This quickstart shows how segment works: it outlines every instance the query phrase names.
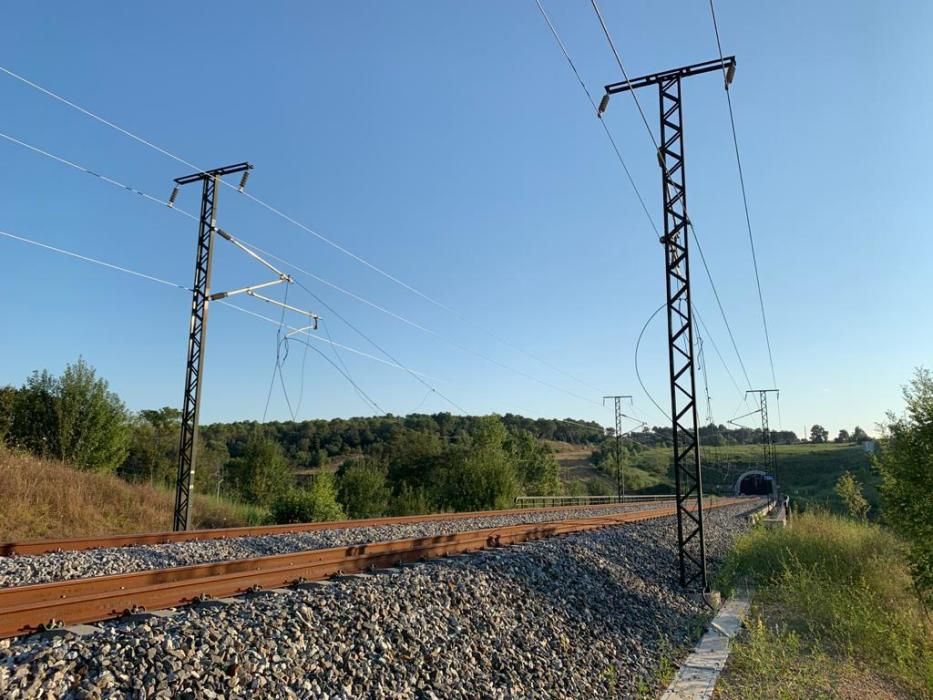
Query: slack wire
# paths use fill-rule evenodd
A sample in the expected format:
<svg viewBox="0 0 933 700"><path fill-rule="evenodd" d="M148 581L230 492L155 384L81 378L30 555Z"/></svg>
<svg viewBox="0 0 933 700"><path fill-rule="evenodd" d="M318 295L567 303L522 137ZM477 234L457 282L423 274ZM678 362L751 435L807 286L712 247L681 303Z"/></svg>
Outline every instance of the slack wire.
<svg viewBox="0 0 933 700"><path fill-rule="evenodd" d="M395 364L401 367L426 388L432 390L441 398L465 415L468 414L466 410L427 382L419 375L409 370L391 354L343 316L300 281L294 282L331 313L359 335Z"/></svg>
<svg viewBox="0 0 933 700"><path fill-rule="evenodd" d="M634 366L637 379L643 391L655 407L669 420L671 419L668 413L660 406L647 389L640 374L638 359L638 355L642 338L650 323L655 317L659 313L665 308L666 304L662 304L648 318L642 328L638 336L636 343L634 357Z"/></svg>
<svg viewBox="0 0 933 700"><path fill-rule="evenodd" d="M344 375L352 385L356 391L357 395L366 403L372 406L380 413L386 414L386 412L372 399L360 389L352 377L348 366L339 352L335 344L331 341L331 346L334 356L342 367L344 371ZM329 330L329 327L326 321L319 322L323 327L328 339L332 341L332 337Z"/></svg>
<svg viewBox="0 0 933 700"><path fill-rule="evenodd" d="M768 353L770 369L773 386L778 387L777 383L771 343L759 273L756 250L750 217L747 193L737 136L734 113L729 86L725 79L725 66L723 66L724 84L728 107L732 137L740 184L749 241L755 277L760 310ZM724 59L717 19L713 0L709 0L709 4L720 60ZM782 430L782 421L778 394L778 410L779 426Z"/></svg>
<svg viewBox="0 0 933 700"><path fill-rule="evenodd" d="M598 116L598 105L592 96L569 53L569 52L544 8L540 0L535 0L539 11L547 24L564 57L569 65L593 110L594 114ZM629 169L622 155L621 151L610 130L605 120L601 119L599 121L620 164L646 216L656 235L659 235L658 229L652 217Z"/></svg>
<svg viewBox="0 0 933 700"><path fill-rule="evenodd" d="M318 354L333 367L337 372L341 374L364 399L368 403L380 413L387 416L388 414L370 397L363 390L348 374L329 357L318 348L313 346L305 338L295 337L294 340L303 344Z"/></svg>
<svg viewBox="0 0 933 700"><path fill-rule="evenodd" d="M288 293L289 283L285 283L282 306L279 323L276 333L276 350L275 361L262 419L265 423L276 378L278 376L281 381L283 393L293 421L295 420L295 415L292 409L284 382L281 376L281 369L284 359L282 356L282 346L284 340L286 348L285 353L287 358L287 338L283 338L282 334L286 324L285 323L286 306L288 299Z"/></svg>

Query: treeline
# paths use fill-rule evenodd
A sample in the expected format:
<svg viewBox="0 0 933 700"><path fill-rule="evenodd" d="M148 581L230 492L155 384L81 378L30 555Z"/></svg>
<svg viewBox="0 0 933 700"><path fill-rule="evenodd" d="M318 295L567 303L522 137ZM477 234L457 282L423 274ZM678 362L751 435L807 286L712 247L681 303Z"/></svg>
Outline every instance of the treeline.
<svg viewBox="0 0 933 700"><path fill-rule="evenodd" d="M520 494L553 495L560 493L559 467L550 450L536 437L540 433L583 441L603 437L603 429L595 423L561 432L554 421L533 420L517 416L461 417L441 414L325 421L215 424L200 429L195 490L229 497L265 508L275 521L312 520L506 507ZM21 387L0 388L0 436L9 446L68 462L81 469L116 473L126 479L168 486L175 482L181 413L172 407L130 413L120 399L83 359L77 360L58 378L46 371L33 373Z"/></svg>

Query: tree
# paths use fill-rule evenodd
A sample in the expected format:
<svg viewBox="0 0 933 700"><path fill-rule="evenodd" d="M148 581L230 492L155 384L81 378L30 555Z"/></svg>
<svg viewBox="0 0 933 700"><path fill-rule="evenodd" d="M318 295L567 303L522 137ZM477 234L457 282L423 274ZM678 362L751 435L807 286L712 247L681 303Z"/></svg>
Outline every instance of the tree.
<svg viewBox="0 0 933 700"><path fill-rule="evenodd" d="M321 472L313 477L307 489L292 489L280 496L274 501L270 510L272 519L278 524L339 520L345 519L346 515L337 500L334 476L329 472Z"/></svg>
<svg viewBox="0 0 933 700"><path fill-rule="evenodd" d="M811 427L810 434L810 441L814 443L823 443L827 442L829 435L828 431L822 426L818 424L816 424Z"/></svg>
<svg viewBox="0 0 933 700"><path fill-rule="evenodd" d="M165 484L172 483L176 476L178 459L178 449L181 412L169 406L156 410L144 410L139 412L132 422L127 457L120 469L121 475L127 478ZM200 475L201 469L196 470L196 478Z"/></svg>
<svg viewBox="0 0 933 700"><path fill-rule="evenodd" d="M382 467L370 459L353 461L341 467L338 473L337 486L338 500L344 507L351 518L370 518L382 516L388 509L390 492L386 482L386 473Z"/></svg>
<svg viewBox="0 0 933 700"><path fill-rule="evenodd" d="M849 514L857 519L862 520L866 519L869 508L869 504L863 495L862 490L862 484L855 479L851 472L847 471L841 475L836 484L835 489L836 494L841 498Z"/></svg>
<svg viewBox="0 0 933 700"><path fill-rule="evenodd" d="M53 456L83 469L101 471L114 471L123 461L127 454L129 437L129 415L119 397L109 390L108 385L82 357L76 363L67 365L61 377L56 378L46 371L33 373L18 393L14 406L10 435L10 441L41 455Z"/></svg>
<svg viewBox="0 0 933 700"><path fill-rule="evenodd" d="M288 492L293 485L293 476L279 445L256 432L248 441L243 454L229 463L228 470L238 493L245 501L262 506L268 506Z"/></svg>
<svg viewBox="0 0 933 700"><path fill-rule="evenodd" d="M0 444L4 441L12 426L14 408L18 394L18 390L12 386L0 387Z"/></svg>
<svg viewBox="0 0 933 700"><path fill-rule="evenodd" d="M518 494L520 481L515 465L506 447L508 433L498 416L480 417L471 439L463 440L449 451L445 466L436 473L439 480L437 488L444 505L460 511L492 509L510 507Z"/></svg>
<svg viewBox="0 0 933 700"><path fill-rule="evenodd" d="M559 476L559 465L548 446L542 443L526 430L520 430L508 439L508 448L514 461L519 477L522 483L523 492L528 495L560 495L562 487Z"/></svg>
<svg viewBox="0 0 933 700"><path fill-rule="evenodd" d="M838 434L834 441L834 442L839 443L847 443L851 441L851 437L847 430L843 429L840 429Z"/></svg>
<svg viewBox="0 0 933 700"><path fill-rule="evenodd" d="M933 598L933 378L928 370L920 368L903 391L906 409L905 415L900 417L888 412L880 453L874 459L882 477L881 494L884 520L910 544L909 557L914 578L920 590Z"/></svg>
<svg viewBox="0 0 933 700"><path fill-rule="evenodd" d="M870 436L859 426L855 426L852 435L852 440L857 443L860 444L871 440Z"/></svg>

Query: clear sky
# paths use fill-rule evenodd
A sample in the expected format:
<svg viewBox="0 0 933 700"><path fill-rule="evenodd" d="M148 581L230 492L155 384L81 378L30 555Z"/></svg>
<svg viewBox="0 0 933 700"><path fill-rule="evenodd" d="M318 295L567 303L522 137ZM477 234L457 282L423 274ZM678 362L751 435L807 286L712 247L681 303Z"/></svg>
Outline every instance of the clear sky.
<svg viewBox="0 0 933 700"><path fill-rule="evenodd" d="M248 160L255 164L248 191L456 312L435 306L226 187L220 194L220 225L319 276L433 331L419 330L302 275L296 278L407 367L431 376L425 381L470 413L506 412L612 421L599 399L604 392L634 394L631 412L653 423L665 422L636 383L634 344L644 321L663 302L663 253L608 143L533 0L475 2L381 2L17 3L6 6L0 33L0 64L203 168ZM933 238L930 234L933 3L925 2L721 2L717 4L724 51L738 59L733 95L785 428L874 426L887 409L900 408L900 386L930 357ZM0 238L3 290L0 383L20 384L33 368L58 371L81 354L96 367L133 410L181 403L190 297L187 293ZM170 210L0 139L0 229L186 285L191 283L197 224ZM753 386L771 384L721 78L713 74L684 83L689 205ZM0 131L160 198L168 198L172 179L192 170L5 75L0 75ZM214 304L211 308L202 420L262 419L275 357L276 326ZM717 57L707 3L602 2L603 12L631 76ZM593 94L621 77L589 2L543 1ZM343 350L352 377L385 411L457 411L406 372ZM653 148L631 100L618 95L606 116L656 222L660 217L660 186ZM306 358L300 418L363 415L373 412L330 364L312 352ZM647 389L665 404L667 362L661 314L646 332L638 359ZM702 270L694 260L695 302L739 385L747 388ZM215 291L266 280L267 272L219 240L214 270ZM713 417L721 423L748 409L706 340ZM299 288L291 288L288 302L321 312L333 340L380 357L380 352ZM302 346L292 345L283 374L294 406L302 381ZM269 419L290 416L280 387L272 394ZM191 186L179 196L178 207L196 211L199 193ZM652 128L656 128L657 93L641 94ZM270 317L278 312L254 299L240 304Z"/></svg>

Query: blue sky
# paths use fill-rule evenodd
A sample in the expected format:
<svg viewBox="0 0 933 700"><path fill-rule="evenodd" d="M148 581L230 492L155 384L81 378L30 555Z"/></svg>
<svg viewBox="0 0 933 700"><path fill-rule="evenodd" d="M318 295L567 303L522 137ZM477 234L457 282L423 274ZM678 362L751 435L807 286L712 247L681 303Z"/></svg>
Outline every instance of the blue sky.
<svg viewBox="0 0 933 700"><path fill-rule="evenodd" d="M0 32L0 64L204 168L251 160L250 192L457 312L434 306L226 187L218 204L221 226L436 333L425 333L299 275L310 289L428 383L468 411L612 420L600 403L602 393L633 393L631 412L653 423L665 422L636 383L632 355L640 327L663 300L663 253L584 97L532 0L504 2L128 3L10 5ZM929 365L932 237L926 208L933 190L929 43L933 6L925 2L719 2L723 49L739 59L733 97L781 395L781 424L798 432L817 421L831 430L872 425L900 403L900 387L919 364ZM134 410L181 403L189 295L0 238L3 281L0 383L19 384L33 368L60 369L82 354ZM191 282L196 224L176 213L0 139L0 229L184 284ZM721 80L713 74L684 84L689 204L753 385L771 384ZM191 170L5 75L0 75L0 131L161 198L169 195L172 179ZM276 326L216 305L211 308L202 420L261 419L275 359ZM603 1L603 12L632 76L716 57L715 41L706 2L681 3L672 19L668 3ZM293 345L283 371L293 404L305 376L300 418L361 415L373 412L321 357ZM588 1L544 3L592 92L621 77ZM355 381L386 411L457 411L403 371L345 351L341 355ZM656 220L660 218L660 186L653 148L631 101L618 96L606 116ZM647 330L638 359L645 384L662 404L668 393L662 316ZM268 273L220 241L214 265L214 290L265 280ZM707 283L695 260L695 301L736 380L745 384ZM710 391L718 423L747 410L707 340ZM335 341L379 356L379 352L299 289L290 290L289 302L321 312ZM275 388L268 417L290 416L280 388ZM179 196L179 207L196 211L198 193L190 187ZM657 94L640 95L654 129ZM273 317L276 310L248 298L241 305Z"/></svg>

